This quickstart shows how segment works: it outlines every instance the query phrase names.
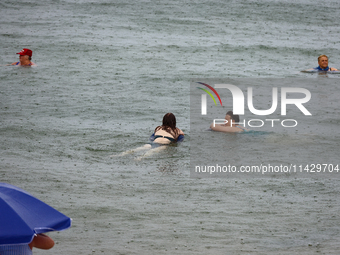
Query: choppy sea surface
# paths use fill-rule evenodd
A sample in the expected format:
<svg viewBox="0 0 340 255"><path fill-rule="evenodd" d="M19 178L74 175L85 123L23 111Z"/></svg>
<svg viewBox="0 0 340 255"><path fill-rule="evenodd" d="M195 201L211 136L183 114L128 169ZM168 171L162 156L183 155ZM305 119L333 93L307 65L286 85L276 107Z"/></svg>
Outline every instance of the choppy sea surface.
<svg viewBox="0 0 340 255"><path fill-rule="evenodd" d="M209 178L196 179L190 178L190 142L197 138L190 133L190 82L197 79L251 78L309 79L320 82L326 92L319 97L315 125L318 134L313 135L312 127L308 126L308 139L300 133L273 135L264 142L257 137L246 136L249 147L229 146L226 155L232 160L242 161L251 149L260 160L265 154L270 162L288 162L290 156L308 159L313 155L324 155L327 160L313 163L340 163L338 150L340 117L338 108L336 84L340 77L336 74L307 74L299 71L317 66L317 57L321 54L328 54L330 66L340 68L339 48L340 40L340 3L336 1L277 1L273 0L249 1L117 1L94 0L90 1L45 1L3 0L0 4L0 180L23 188L73 219L73 225L69 230L49 233L57 244L50 251L34 250L34 254L338 254L340 246L339 233L340 186L338 178L321 178L317 175L306 178ZM155 127L161 124L163 114L173 112L177 119L177 125L186 135L184 142L154 153L136 152L121 156L109 157L147 144ZM28 68L4 65L18 61L18 52L23 48L31 48L36 67ZM213 138L236 144L246 138L214 133ZM213 150L204 150L205 157L216 155ZM332 89L332 94L327 93L327 81ZM322 127L327 130L326 135L320 135ZM328 100L323 108L322 100Z"/></svg>

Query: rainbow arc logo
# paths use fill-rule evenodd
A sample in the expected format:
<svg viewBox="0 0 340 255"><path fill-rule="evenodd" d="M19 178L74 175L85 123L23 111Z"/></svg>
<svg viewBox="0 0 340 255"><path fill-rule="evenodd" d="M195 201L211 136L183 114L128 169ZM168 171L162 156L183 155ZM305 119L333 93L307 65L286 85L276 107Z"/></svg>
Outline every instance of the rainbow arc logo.
<svg viewBox="0 0 340 255"><path fill-rule="evenodd" d="M222 103L221 99L219 95L215 89L211 86L207 84L201 82L197 82L197 83L205 86L211 90L217 97L219 100L221 106L223 106ZM206 104L206 94L202 94L202 110L201 114L204 115L208 114L207 113ZM215 104L216 105L217 105L216 101L213 95L209 90L200 87L196 87L206 92L213 100ZM205 104L205 108L204 106Z"/></svg>

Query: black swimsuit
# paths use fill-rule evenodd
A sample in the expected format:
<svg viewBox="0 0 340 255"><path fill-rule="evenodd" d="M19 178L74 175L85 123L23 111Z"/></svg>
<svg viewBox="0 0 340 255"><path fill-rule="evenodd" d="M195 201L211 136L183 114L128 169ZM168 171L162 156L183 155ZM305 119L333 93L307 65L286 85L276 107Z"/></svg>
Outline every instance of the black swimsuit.
<svg viewBox="0 0 340 255"><path fill-rule="evenodd" d="M169 140L171 141L169 142L173 142L176 140L174 138L166 136L159 135L155 135L154 138L154 139L161 138L165 138Z"/></svg>

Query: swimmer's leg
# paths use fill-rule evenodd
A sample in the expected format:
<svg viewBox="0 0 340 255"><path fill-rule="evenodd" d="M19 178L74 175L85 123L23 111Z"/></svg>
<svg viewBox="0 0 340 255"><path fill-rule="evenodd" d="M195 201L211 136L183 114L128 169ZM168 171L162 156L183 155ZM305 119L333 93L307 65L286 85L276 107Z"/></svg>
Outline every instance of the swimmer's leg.
<svg viewBox="0 0 340 255"><path fill-rule="evenodd" d="M158 147L151 149L145 153L145 154L141 156L136 158L135 160L141 160L146 157L148 157L152 155L156 154L166 149L168 147L166 146L158 146Z"/></svg>
<svg viewBox="0 0 340 255"><path fill-rule="evenodd" d="M146 150L151 149L151 144L145 144L145 145L134 149L128 150L117 155L112 155L109 157L114 157L123 156L134 153L140 151L142 151Z"/></svg>

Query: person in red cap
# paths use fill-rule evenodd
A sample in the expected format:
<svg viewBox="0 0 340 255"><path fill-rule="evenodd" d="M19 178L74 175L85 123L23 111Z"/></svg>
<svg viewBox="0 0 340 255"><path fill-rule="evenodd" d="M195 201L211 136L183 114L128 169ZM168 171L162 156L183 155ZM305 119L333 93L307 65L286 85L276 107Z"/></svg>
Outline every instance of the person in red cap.
<svg viewBox="0 0 340 255"><path fill-rule="evenodd" d="M10 65L27 66L31 66L35 65L32 61L31 63L32 51L32 50L25 48L23 50L16 54L19 54L19 62L15 62Z"/></svg>

